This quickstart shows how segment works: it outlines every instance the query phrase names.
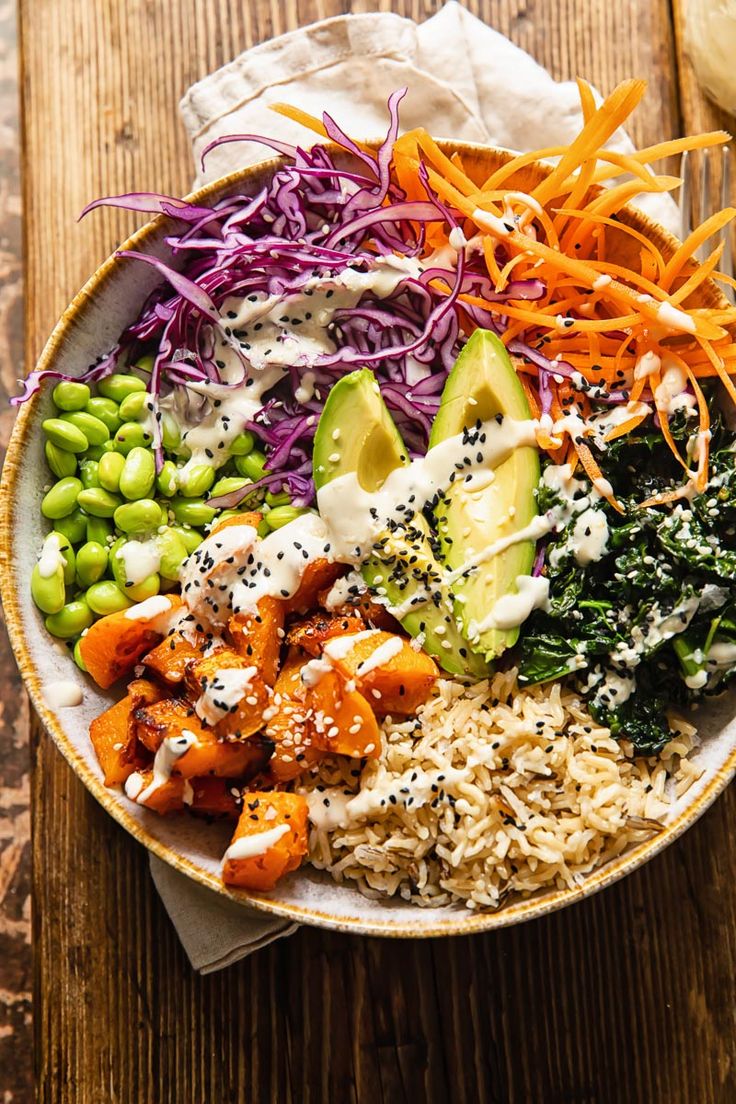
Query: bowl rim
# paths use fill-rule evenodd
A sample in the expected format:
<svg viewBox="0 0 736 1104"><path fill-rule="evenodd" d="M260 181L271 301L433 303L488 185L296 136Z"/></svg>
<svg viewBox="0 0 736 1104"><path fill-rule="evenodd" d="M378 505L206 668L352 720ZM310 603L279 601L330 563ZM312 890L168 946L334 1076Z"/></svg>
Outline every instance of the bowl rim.
<svg viewBox="0 0 736 1104"><path fill-rule="evenodd" d="M41 391L36 392L19 410L8 446L0 483L0 590L8 634L23 681L38 717L69 764L100 805L139 843L158 858L202 886L233 902L297 922L355 934L401 938L419 938L468 934L502 928L546 915L594 894L638 868L683 834L712 804L736 774L736 747L714 771L712 776L680 813L655 835L629 849L584 876L580 885L545 892L540 896L521 898L494 911L477 911L459 906L437 915L434 922L413 924L411 911L402 908L401 919L377 916L366 919L276 900L266 895L227 887L218 878L160 841L127 811L116 790L107 789L67 737L55 712L43 698L41 678L25 638L16 576L12 562L14 525L17 509L16 484L26 446L34 433L34 416ZM175 223L177 219L160 214L135 231L103 262L71 300L54 327L35 366L37 370L48 369L67 340L73 340L79 316L83 315L98 291L109 282L121 262L116 253L144 247L164 223ZM187 201L204 205L256 175L275 172L285 160L275 156L223 176L186 196ZM491 154L503 163L514 156L512 152L481 143L444 140L437 143L447 153ZM659 240L676 247L674 235L629 203L622 210L638 224L653 228ZM533 161L527 169L547 175L551 166ZM711 298L725 302L716 284L707 280ZM389 897L385 904L389 911L393 900ZM332 882L334 893L343 887Z"/></svg>

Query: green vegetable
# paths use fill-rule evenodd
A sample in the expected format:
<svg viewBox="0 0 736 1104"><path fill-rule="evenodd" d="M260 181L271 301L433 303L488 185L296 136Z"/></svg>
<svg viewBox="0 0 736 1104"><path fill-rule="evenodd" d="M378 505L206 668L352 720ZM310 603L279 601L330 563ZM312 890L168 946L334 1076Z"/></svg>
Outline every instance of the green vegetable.
<svg viewBox="0 0 736 1104"><path fill-rule="evenodd" d="M120 404L119 411L120 418L125 422L138 421L147 409L150 398L146 391L139 391L130 394L124 398Z"/></svg>
<svg viewBox="0 0 736 1104"><path fill-rule="evenodd" d="M105 454L99 459L98 470L98 476L100 485L106 490L112 492L117 492L120 488L120 478L127 459L121 453L115 452L110 452Z"/></svg>
<svg viewBox="0 0 736 1104"><path fill-rule="evenodd" d="M170 502L170 509L179 524L187 524L195 527L210 524L216 515L217 511L205 503L203 499L189 498L191 499L175 497Z"/></svg>
<svg viewBox="0 0 736 1104"><path fill-rule="evenodd" d="M76 456L72 453L61 449L51 441L47 440L44 446L46 459L50 469L57 478L75 475L77 468Z"/></svg>
<svg viewBox="0 0 736 1104"><path fill-rule="evenodd" d="M272 509L265 515L264 520L270 530L274 531L288 524L309 511L291 506L280 506Z"/></svg>
<svg viewBox="0 0 736 1104"><path fill-rule="evenodd" d="M46 494L41 502L41 510L44 516L50 519L61 519L71 514L77 505L79 493L83 491L83 485L80 479L72 476L61 478Z"/></svg>
<svg viewBox="0 0 736 1104"><path fill-rule="evenodd" d="M84 489L94 488L100 486L99 473L99 461L88 459L81 459L79 465L79 475Z"/></svg>
<svg viewBox="0 0 736 1104"><path fill-rule="evenodd" d="M95 517L108 518L113 516L121 501L120 497L100 487L81 491L77 499L79 506L83 508L86 513Z"/></svg>
<svg viewBox="0 0 736 1104"><path fill-rule="evenodd" d="M266 459L265 454L259 450L254 450L245 456L235 456L235 465L240 474L249 478L254 481L258 480L264 475Z"/></svg>
<svg viewBox="0 0 736 1104"><path fill-rule="evenodd" d="M42 576L37 563L33 569L31 577L31 595L37 607L46 614L58 614L64 606L65 600L64 568L60 565L48 576Z"/></svg>
<svg viewBox="0 0 736 1104"><path fill-rule="evenodd" d="M111 521L107 518L102 517L88 516L85 520L84 535L79 539L106 545L113 534L113 526Z"/></svg>
<svg viewBox="0 0 736 1104"><path fill-rule="evenodd" d="M72 653L74 661L79 669L86 673L87 669L81 654L80 645L82 637L81 637L75 642Z"/></svg>
<svg viewBox="0 0 736 1104"><path fill-rule="evenodd" d="M179 533L170 527L165 527L156 538L156 546L161 558L159 570L161 575L164 579L174 581L178 579L180 567L189 554L187 546Z"/></svg>
<svg viewBox="0 0 736 1104"><path fill-rule="evenodd" d="M152 372L155 360L155 356L152 354L145 354L140 356L133 367L148 374Z"/></svg>
<svg viewBox="0 0 736 1104"><path fill-rule="evenodd" d="M116 527L128 535L139 535L148 533L158 528L163 522L162 513L159 505L153 500L146 497L137 501L129 502L119 506L114 513L114 519Z"/></svg>
<svg viewBox="0 0 736 1104"><path fill-rule="evenodd" d="M63 639L70 639L78 636L93 623L94 616L85 598L78 598L64 605L62 609L46 618L45 623L47 630L51 635Z"/></svg>
<svg viewBox="0 0 736 1104"><path fill-rule="evenodd" d="M128 395L137 392L142 392L146 390L146 383L136 376L120 373L115 373L99 381L97 386L99 394L120 404Z"/></svg>
<svg viewBox="0 0 736 1104"><path fill-rule="evenodd" d="M105 422L85 411L77 411L62 415L61 420L81 431L91 446L100 446L109 439L110 433Z"/></svg>
<svg viewBox="0 0 736 1104"><path fill-rule="evenodd" d="M248 455L253 449L255 445L255 436L249 431L243 431L234 438L229 447L229 451L232 456L238 456L242 457Z"/></svg>
<svg viewBox="0 0 736 1104"><path fill-rule="evenodd" d="M178 470L175 463L167 459L163 465L161 471L157 477L156 482L158 492L166 497L171 497L176 494L178 483Z"/></svg>
<svg viewBox="0 0 736 1104"><path fill-rule="evenodd" d="M129 454L132 449L139 447L149 447L152 441L152 436L139 422L127 422L122 425L115 434L114 441L114 446L117 451L125 455Z"/></svg>
<svg viewBox="0 0 736 1104"><path fill-rule="evenodd" d="M204 464L184 468L179 474L178 482L180 495L189 498L201 498L212 486L215 479L215 471L212 466Z"/></svg>
<svg viewBox="0 0 736 1104"><path fill-rule="evenodd" d="M87 604L96 613L103 616L122 611L134 604L120 589L117 584L109 580L104 580L91 585L88 589L85 596Z"/></svg>
<svg viewBox="0 0 736 1104"><path fill-rule="evenodd" d="M131 598L137 603L144 601L158 594L160 590L160 578L158 574L152 574L139 583L125 586L125 595Z"/></svg>
<svg viewBox="0 0 736 1104"><path fill-rule="evenodd" d="M63 534L55 530L48 536L55 538L58 544L58 547L64 561L63 571L65 584L70 587L75 579L76 556L70 540Z"/></svg>
<svg viewBox="0 0 736 1104"><path fill-rule="evenodd" d="M249 479L242 477L233 476L229 477L224 477L218 480L210 489L210 497L215 498L233 492L249 485Z"/></svg>
<svg viewBox="0 0 736 1104"><path fill-rule="evenodd" d="M195 551L204 539L204 535L195 528L188 525L175 525L169 527L171 531L179 536L185 547L188 555Z"/></svg>
<svg viewBox="0 0 736 1104"><path fill-rule="evenodd" d="M181 440L181 432L178 425L171 415L164 412L161 424L162 443L165 450L174 451L179 447Z"/></svg>
<svg viewBox="0 0 736 1104"><path fill-rule="evenodd" d="M112 400L103 396L93 396L89 400L85 407L86 412L103 422L106 426L110 434L114 434L121 425L121 421L118 404Z"/></svg>
<svg viewBox="0 0 736 1104"><path fill-rule="evenodd" d="M67 412L83 410L90 398L90 389L86 384L72 381L61 381L54 388L52 394L53 401L58 409Z"/></svg>
<svg viewBox="0 0 736 1104"><path fill-rule="evenodd" d="M81 453L87 450L89 443L84 433L76 426L60 418L48 418L42 424L42 428L50 441L60 449L73 453Z"/></svg>
<svg viewBox="0 0 736 1104"><path fill-rule="evenodd" d="M153 489L155 478L155 463L153 454L150 450L140 447L134 447L127 455L119 481L120 491L127 500L137 500L147 498Z"/></svg>
<svg viewBox="0 0 736 1104"><path fill-rule="evenodd" d="M80 586L85 588L99 581L105 574L108 564L108 547L95 541L87 541L78 551L76 555L76 577Z"/></svg>
<svg viewBox="0 0 736 1104"><path fill-rule="evenodd" d="M273 507L286 506L291 504L291 498L288 492L281 492L277 493L269 492L265 494L265 502L268 506Z"/></svg>
<svg viewBox="0 0 736 1104"><path fill-rule="evenodd" d="M81 509L75 508L71 513L62 518L54 519L54 530L61 533L74 545L84 542L86 536L88 519Z"/></svg>

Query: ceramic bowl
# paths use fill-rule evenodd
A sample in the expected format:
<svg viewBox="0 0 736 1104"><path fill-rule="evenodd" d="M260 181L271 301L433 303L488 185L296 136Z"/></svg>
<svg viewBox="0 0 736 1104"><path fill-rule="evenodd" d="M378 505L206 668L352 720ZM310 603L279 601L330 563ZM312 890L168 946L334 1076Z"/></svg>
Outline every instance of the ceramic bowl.
<svg viewBox="0 0 736 1104"><path fill-rule="evenodd" d="M67 649L54 643L30 597L30 574L46 528L38 507L48 479L40 424L50 409L50 388L45 388L21 409L9 447L0 492L0 578L6 620L17 660L36 710L64 756L97 800L137 841L178 870L223 896L296 921L365 934L415 937L469 933L515 924L564 907L614 882L658 853L691 825L726 786L736 769L736 727L734 701L730 696L711 702L698 714L703 740L694 757L703 775L679 801L665 829L584 878L576 888L549 891L510 903L494 912L471 911L461 905L428 910L400 900L370 901L349 885L336 885L328 876L306 867L283 880L271 894L253 894L225 888L220 880L220 858L227 844L230 827L186 818L162 818L130 803L120 792L105 788L88 735L89 721L110 704L113 694L101 692L75 668ZM127 264L111 256L68 306L48 341L37 367L77 374L112 345L126 325L133 321L159 277L149 266ZM230 175L189 197L198 204L209 204L230 193L254 193L281 163L276 159ZM146 251L176 265L164 240L173 220L158 217L131 237L122 248ZM476 145L443 143L448 153L458 149L470 174L483 178L508 159L508 153ZM83 683L84 701L80 707L51 708L44 698L43 686L58 678ZM676 246L675 238L632 208L620 218L646 234L668 256ZM722 304L716 285L706 282L697 292L697 306ZM543 165L531 165L515 186L529 189L550 170ZM625 260L633 239L613 232L609 248Z"/></svg>

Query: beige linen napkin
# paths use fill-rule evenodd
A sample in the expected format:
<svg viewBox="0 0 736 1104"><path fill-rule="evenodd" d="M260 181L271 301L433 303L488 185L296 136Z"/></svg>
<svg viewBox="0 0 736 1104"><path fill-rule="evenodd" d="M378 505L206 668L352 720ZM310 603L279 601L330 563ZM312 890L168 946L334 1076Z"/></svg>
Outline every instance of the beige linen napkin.
<svg viewBox="0 0 736 1104"><path fill-rule="evenodd" d="M410 90L400 109L403 129L425 124L435 135L484 142L520 151L568 143L582 124L575 82L557 82L529 56L453 1L422 25L387 12L330 18L255 47L195 85L185 95L179 107L193 148L198 185L269 156L269 151L256 143L233 144L214 149L201 170L201 152L215 137L238 133L264 134L290 142L311 144L316 137L268 109L270 104L284 100L318 116L327 109L350 134L375 138L386 132L386 102L392 91L405 86ZM296 929L297 925L225 901L151 857L151 870L157 888L194 967L204 973L226 966ZM669 197L645 196L641 205L674 230L677 224L677 207ZM634 148L624 132L618 132L609 147L628 152Z"/></svg>

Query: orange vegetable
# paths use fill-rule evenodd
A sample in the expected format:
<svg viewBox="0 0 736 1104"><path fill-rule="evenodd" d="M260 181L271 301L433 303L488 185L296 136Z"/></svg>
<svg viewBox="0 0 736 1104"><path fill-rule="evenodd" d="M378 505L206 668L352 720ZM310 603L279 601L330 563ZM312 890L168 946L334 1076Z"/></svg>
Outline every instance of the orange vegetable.
<svg viewBox="0 0 736 1104"><path fill-rule="evenodd" d="M104 775L104 782L107 787L125 782L130 774L143 768L150 761L150 757L137 747L131 726L133 703L129 695L92 720L90 727L90 738Z"/></svg>
<svg viewBox="0 0 736 1104"><path fill-rule="evenodd" d="M262 514L258 512L253 511L229 517L215 522L210 531L210 536L229 527L241 525L249 525L257 529L262 519Z"/></svg>
<svg viewBox="0 0 736 1104"><path fill-rule="evenodd" d="M220 738L213 729L203 725L188 702L175 699L160 701L135 712L136 732L140 741L152 752L156 752L165 738L194 733L198 741L174 763L172 774L188 778L210 775L238 778L252 775L263 769L268 761L272 745L270 741L262 737L252 737L248 740Z"/></svg>
<svg viewBox="0 0 736 1104"><path fill-rule="evenodd" d="M106 689L136 665L142 656L158 642L166 630L166 617L182 603L178 596L170 594L165 596L169 603L169 610L146 617L136 617L135 612L140 606L106 616L95 622L80 640L80 651L87 671L99 686Z"/></svg>
<svg viewBox="0 0 736 1104"><path fill-rule="evenodd" d="M227 884L260 891L270 891L285 874L298 868L308 849L308 809L306 799L301 795L285 792L273 791L253 793L247 796L241 815L223 864L223 881ZM238 849L233 847L240 840L252 840L251 855L241 858L232 855Z"/></svg>
<svg viewBox="0 0 736 1104"><path fill-rule="evenodd" d="M305 611L316 606L319 592L331 586L346 570L345 565L331 562L325 559L318 559L307 563L298 589L295 594L285 600L287 612Z"/></svg>
<svg viewBox="0 0 736 1104"><path fill-rule="evenodd" d="M277 679L285 613L284 604L276 598L265 596L257 602L257 614L240 613L235 615L228 622L228 637L234 649L250 665L256 666L261 677L267 685L272 686Z"/></svg>
<svg viewBox="0 0 736 1104"><path fill-rule="evenodd" d="M188 808L193 814L209 818L221 818L238 819L242 808L242 801L240 797L240 788L233 784L232 780L211 776L190 779L191 791L191 803Z"/></svg>
<svg viewBox="0 0 736 1104"><path fill-rule="evenodd" d="M381 750L381 735L373 710L364 696L356 690L347 690L344 679L334 671L325 673L316 685L307 691L306 701L311 713L310 720L313 746L331 754L339 754L357 758L379 758Z"/></svg>
<svg viewBox="0 0 736 1104"><path fill-rule="evenodd" d="M138 796L132 798L137 803L161 815L166 815L183 810L186 804L185 799L187 795L185 778L179 777L170 777L155 787L148 795L145 791L152 785L154 778L153 770L147 769L139 772L141 783Z"/></svg>
<svg viewBox="0 0 736 1104"><path fill-rule="evenodd" d="M199 659L187 667L185 674L185 685L192 697L203 702L200 713L210 723L218 736L235 735L242 738L249 736L263 727L263 714L270 701L269 689L255 670L255 666L230 648L223 648L215 653ZM236 696L227 690L227 673L232 672L251 672L250 680L236 692L242 695L227 713L223 708Z"/></svg>
<svg viewBox="0 0 736 1104"><path fill-rule="evenodd" d="M300 647L315 658L322 653L322 645L329 639L333 637L361 631L366 627L360 616L346 610L344 613L334 614L316 613L303 620L294 622L287 631L286 640L289 645Z"/></svg>
<svg viewBox="0 0 736 1104"><path fill-rule="evenodd" d="M428 699L439 674L438 666L428 655L413 648L406 639L380 630L356 641L355 646L346 651L326 649L331 661L344 678L355 681L357 687L365 696L373 709L380 715L392 713L406 714L414 712L418 706ZM381 659L376 654L380 647L387 658ZM374 656L381 661L376 666L372 666Z"/></svg>
<svg viewBox="0 0 736 1104"><path fill-rule="evenodd" d="M306 700L306 689L301 678L302 669L306 661L304 654L292 648L284 663L274 686L273 711L267 723L265 732L274 745L273 754L269 762L269 775L276 783L284 783L295 778L322 757L323 753L312 746L312 732L309 722Z"/></svg>
<svg viewBox="0 0 736 1104"><path fill-rule="evenodd" d="M199 636L197 644L192 644L179 632L175 632L165 638L151 651L144 658L143 662L152 672L168 683L177 684L183 680L187 665L201 658L202 652L209 642L204 636Z"/></svg>

